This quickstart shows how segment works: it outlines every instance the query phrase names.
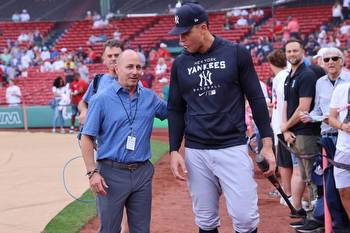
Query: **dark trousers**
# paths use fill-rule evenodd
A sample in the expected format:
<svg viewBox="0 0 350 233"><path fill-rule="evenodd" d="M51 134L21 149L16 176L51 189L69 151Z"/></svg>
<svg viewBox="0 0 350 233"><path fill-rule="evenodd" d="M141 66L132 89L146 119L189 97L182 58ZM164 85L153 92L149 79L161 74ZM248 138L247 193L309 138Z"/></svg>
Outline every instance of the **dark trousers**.
<svg viewBox="0 0 350 233"><path fill-rule="evenodd" d="M149 162L146 163L134 170L131 170L112 167L106 164L98 163L98 167L108 186L106 196L97 195L96 200L97 210L100 221L99 233L116 233L120 231L124 205L126 207L127 211L129 230L130 233L150 233L151 208L152 186L152 179L154 171L154 166Z"/></svg>
<svg viewBox="0 0 350 233"><path fill-rule="evenodd" d="M342 11L344 19L345 20L349 18L349 8L345 7L343 7Z"/></svg>

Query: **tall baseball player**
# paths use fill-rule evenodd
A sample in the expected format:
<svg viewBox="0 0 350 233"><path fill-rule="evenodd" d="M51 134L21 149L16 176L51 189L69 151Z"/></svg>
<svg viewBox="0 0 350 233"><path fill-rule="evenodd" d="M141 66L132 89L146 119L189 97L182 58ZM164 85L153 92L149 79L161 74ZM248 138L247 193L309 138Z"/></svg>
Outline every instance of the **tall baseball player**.
<svg viewBox="0 0 350 233"><path fill-rule="evenodd" d="M243 233L256 233L259 220L256 185L253 176L253 163L248 154L246 142L245 105L245 95L248 100L252 109L254 118L263 139L263 147L261 152L266 158L269 164L269 170L264 175L273 175L275 168L275 160L272 148L272 133L266 104L249 52L243 47L211 34L208 27L208 15L201 5L188 3L178 9L175 16L175 26L169 34L179 35L185 51L177 57L172 66L168 106L169 116L169 129L171 160L171 170L176 178L182 180L186 179L183 173L187 173L187 179L193 204L193 210L195 214L195 221L199 228L199 233L217 233L220 222L218 208L220 195L224 193L229 214L234 224L236 232ZM185 136L185 159L178 153L183 136Z"/></svg>

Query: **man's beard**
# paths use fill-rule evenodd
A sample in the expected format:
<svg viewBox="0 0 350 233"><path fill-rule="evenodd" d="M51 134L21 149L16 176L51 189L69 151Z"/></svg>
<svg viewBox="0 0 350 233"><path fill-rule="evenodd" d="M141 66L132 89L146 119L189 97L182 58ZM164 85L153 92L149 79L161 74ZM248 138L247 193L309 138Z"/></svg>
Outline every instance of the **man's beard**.
<svg viewBox="0 0 350 233"><path fill-rule="evenodd" d="M289 60L289 61L291 64L292 65L297 65L303 60L299 58L297 60L296 58L293 62Z"/></svg>

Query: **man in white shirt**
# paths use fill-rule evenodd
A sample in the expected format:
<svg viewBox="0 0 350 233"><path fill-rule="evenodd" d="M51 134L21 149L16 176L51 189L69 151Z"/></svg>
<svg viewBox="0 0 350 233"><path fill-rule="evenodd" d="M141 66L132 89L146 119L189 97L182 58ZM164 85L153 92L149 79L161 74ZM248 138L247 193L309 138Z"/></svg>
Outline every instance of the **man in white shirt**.
<svg viewBox="0 0 350 233"><path fill-rule="evenodd" d="M330 125L338 130L338 138L336 146L336 153L334 159L337 162L346 164L350 164L350 109L349 105L350 101L350 83L346 83L336 87L333 93L330 105L330 110L329 121ZM334 167L334 175L336 187L339 191L340 197L344 208L348 216L350 216L350 171L340 168Z"/></svg>
<svg viewBox="0 0 350 233"><path fill-rule="evenodd" d="M248 24L248 23L246 19L242 17L239 17L241 18L237 20L236 25L237 27L241 27L249 25Z"/></svg>
<svg viewBox="0 0 350 233"><path fill-rule="evenodd" d="M42 61L46 61L46 60L50 59L51 55L50 52L46 46L44 46L42 51L40 55L40 57Z"/></svg>
<svg viewBox="0 0 350 233"><path fill-rule="evenodd" d="M23 22L28 22L30 20L30 16L26 9L23 9L21 14L20 15L20 21Z"/></svg>
<svg viewBox="0 0 350 233"><path fill-rule="evenodd" d="M19 22L20 20L20 13L19 15L16 11L12 16L12 21L15 22Z"/></svg>
<svg viewBox="0 0 350 233"><path fill-rule="evenodd" d="M282 117L284 98L284 84L287 77L289 73L287 68L287 61L284 52L281 50L273 50L267 57L271 69L275 76L273 79L272 90L272 116L271 123L274 134L274 141L276 148L277 160L277 164L281 177L281 182L283 189L287 195L291 197L291 184L293 169L293 165L290 152L284 148L279 141L280 140L285 141L281 130ZM281 197L280 204L285 204L284 200Z"/></svg>
<svg viewBox="0 0 350 233"><path fill-rule="evenodd" d="M164 58L160 58L159 57L158 62L155 68L155 74L158 75L164 74L167 70L167 66L165 62Z"/></svg>
<svg viewBox="0 0 350 233"><path fill-rule="evenodd" d="M21 98L21 92L19 87L15 85L13 81L11 79L9 82L9 86L6 90L6 100L9 107L17 106L19 105L21 101L20 96Z"/></svg>
<svg viewBox="0 0 350 233"><path fill-rule="evenodd" d="M337 128L331 127L328 123L330 103L332 97L332 93L336 90L337 87L345 83L350 83L350 76L343 72L342 69L344 62L344 55L338 48L325 48L322 53L322 60L327 74L319 78L316 83L315 103L313 109L310 113L302 112L300 114L300 119L303 123L312 122L322 122L321 127L321 132L322 140L328 139L329 143L334 142L334 147L337 140ZM324 214L323 207L323 194L319 192L312 217L306 224L315 226L319 225L323 225ZM340 212L334 212L336 211L333 207L332 212L332 216L338 216ZM337 219L333 219L334 224L339 224ZM299 231L302 228L298 228Z"/></svg>
<svg viewBox="0 0 350 233"><path fill-rule="evenodd" d="M30 40L29 34L28 34L24 32L23 32L18 36L17 40L20 42L26 42Z"/></svg>
<svg viewBox="0 0 350 233"><path fill-rule="evenodd" d="M64 65L63 56L61 55L62 56L55 58L57 59L53 62L52 66L54 71L60 71L64 69Z"/></svg>

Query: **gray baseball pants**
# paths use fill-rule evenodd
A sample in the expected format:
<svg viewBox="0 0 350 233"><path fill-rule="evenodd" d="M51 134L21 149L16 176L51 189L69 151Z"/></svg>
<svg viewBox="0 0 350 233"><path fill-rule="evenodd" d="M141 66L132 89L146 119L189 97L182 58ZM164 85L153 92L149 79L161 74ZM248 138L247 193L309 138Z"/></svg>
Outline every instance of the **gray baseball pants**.
<svg viewBox="0 0 350 233"><path fill-rule="evenodd" d="M253 177L254 169L252 159L249 157L247 145L242 145L221 149L212 149L208 150L185 148L185 161L188 172L188 184L192 201L193 209L195 216L195 222L202 230L210 230L220 226L219 207L219 199L222 193L224 194L228 212L232 220L235 230L241 233L249 233L256 229L259 222L258 206L257 185Z"/></svg>

